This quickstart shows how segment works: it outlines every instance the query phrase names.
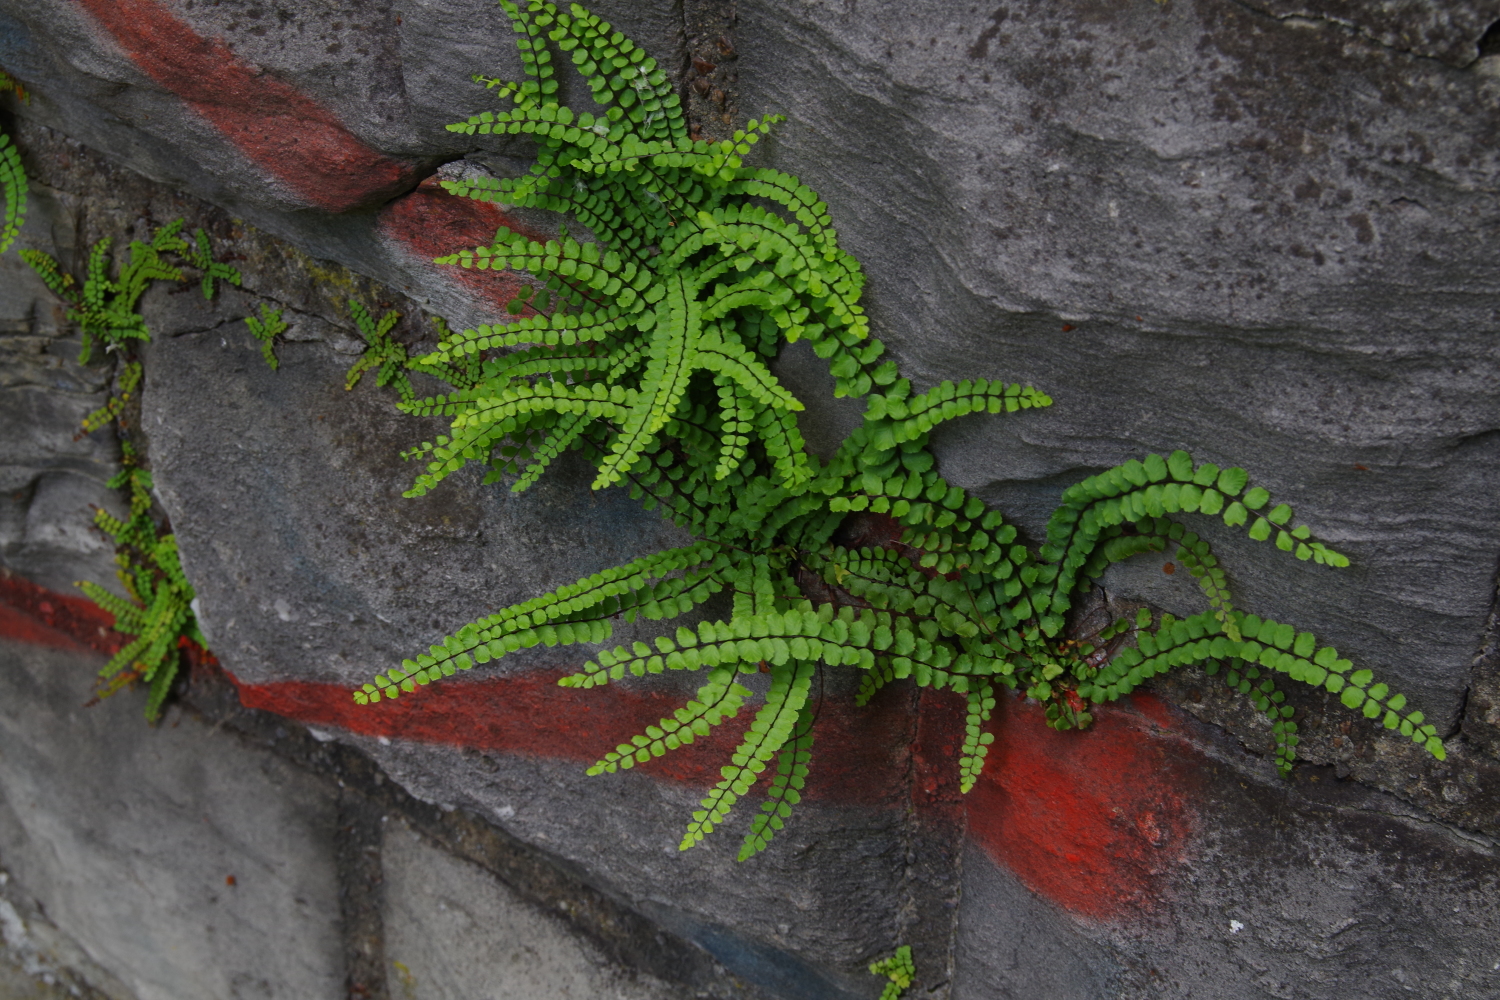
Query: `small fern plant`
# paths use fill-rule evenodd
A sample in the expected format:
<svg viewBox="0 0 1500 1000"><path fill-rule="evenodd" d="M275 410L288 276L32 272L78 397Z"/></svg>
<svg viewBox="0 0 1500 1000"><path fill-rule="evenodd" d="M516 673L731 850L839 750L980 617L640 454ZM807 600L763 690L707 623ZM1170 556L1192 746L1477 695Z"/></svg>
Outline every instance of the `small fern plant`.
<svg viewBox="0 0 1500 1000"><path fill-rule="evenodd" d="M901 946L889 957L870 964L869 971L872 975L883 976L888 979L878 1000L900 1000L915 978L915 970L910 946Z"/></svg>
<svg viewBox="0 0 1500 1000"><path fill-rule="evenodd" d="M125 599L88 580L77 584L99 607L113 615L115 630L131 637L99 673L98 698L106 697L137 681L147 686L146 718L155 723L178 672L182 648L193 642L206 651L207 643L197 624L193 589L182 572L174 534L164 534L151 515L152 479L125 433L125 413L144 376L143 364L134 357L134 346L150 340L149 328L138 310L139 300L153 280L184 281L181 269L162 256L170 253L199 270L204 298L212 298L217 280L239 285L242 278L236 268L213 259L207 234L200 228L191 242L181 237L182 218L159 228L148 241L133 241L129 258L113 281L109 277L109 238L92 246L82 286L49 254L24 248L20 255L70 307L68 318L79 326L83 340L79 363L88 363L96 340L120 362L114 391L104 405L83 418L79 437L113 425L121 435L122 469L105 484L124 493L130 515L123 521L98 508L94 523L115 541L119 578L129 596Z"/></svg>
<svg viewBox="0 0 1500 1000"><path fill-rule="evenodd" d="M259 345L264 359L273 371L279 370L279 361L276 356L274 346L275 338L286 331L289 327L282 317L281 310L273 309L266 303L261 303L258 316L246 316L243 321Z"/></svg>
<svg viewBox="0 0 1500 1000"><path fill-rule="evenodd" d="M148 241L131 241L128 261L120 268L117 279L109 279L111 238L102 239L92 246L82 286L52 256L36 249L21 249L21 256L39 275L47 286L70 306L66 319L77 325L83 337L79 363L88 364L96 340L108 351L122 351L131 341L148 342L151 336L138 310L139 299L154 280L184 281L182 271L162 256L169 251L202 270L202 286L206 298L212 298L214 280L227 280L238 285L241 279L236 268L211 260L206 233L199 228L193 244L180 237L182 218L159 228Z"/></svg>
<svg viewBox="0 0 1500 1000"><path fill-rule="evenodd" d="M182 573L174 534L161 535L151 515L151 473L139 467L130 442L122 442L122 469L106 485L127 492L130 515L123 522L101 509L95 511L95 524L114 539L117 549L118 576L130 599L121 598L90 580L76 584L101 608L114 616L114 630L133 637L114 655L99 673L98 697L106 697L139 680L148 690L145 712L148 721L156 722L179 669L181 647L189 640L206 649L208 645L196 622L193 588Z"/></svg>
<svg viewBox="0 0 1500 1000"><path fill-rule="evenodd" d="M667 670L697 671L705 678L691 701L599 758L589 774L617 772L684 746L740 712L754 695L737 678L765 669L771 682L740 743L684 829L682 850L702 842L759 783L765 791L738 852L742 861L767 847L799 801L813 756L821 671L856 671L861 705L894 680L950 690L967 702L967 720L958 763L963 791L973 788L994 736L985 729L1001 687L1040 701L1057 729L1088 727L1094 710L1174 667L1203 663L1270 717L1279 768L1289 770L1298 740L1277 676L1339 692L1346 706L1444 756L1443 744L1419 711L1309 632L1235 609L1225 571L1190 521L1213 517L1298 559L1334 568L1349 564L1239 469L1196 462L1186 451L1125 462L1065 490L1039 547L1027 547L1004 517L938 474L927 436L940 423L972 413L1010 414L1050 406L1051 398L1030 386L976 378L916 391L870 333L859 300L864 279L857 262L840 249L826 204L792 175L743 162L776 119L756 120L725 142L692 141L666 72L628 39L582 7L500 1L520 44L526 80L478 78L506 102L449 128L476 135L533 135L537 163L520 179L447 182L454 194L571 215L592 237L534 241L501 228L492 245L462 250L438 262L495 273L514 269L535 276L543 289L511 304L517 321L447 335L432 354L409 360L373 326L365 361L400 388L404 413L449 417L450 432L406 453L427 464L406 496L421 496L471 461L525 490L566 450L578 451L597 468L594 489L618 484L698 537L692 544L643 557L474 621L353 693L357 703L377 703L526 647L607 642L615 619L668 622L727 594L731 614L602 651L560 684L584 689ZM1201 583L1208 607L1182 620L1143 612L1090 635L1069 629L1069 609L1110 564L1147 552L1171 551ZM866 398L865 419L825 465L806 450L795 419L802 406L767 369L782 344L804 339L830 365L837 396ZM576 113L558 102L553 52L571 60L605 113ZM840 545L845 520L858 512L891 525L896 537L881 545ZM444 379L452 390L418 400L399 366Z"/></svg>

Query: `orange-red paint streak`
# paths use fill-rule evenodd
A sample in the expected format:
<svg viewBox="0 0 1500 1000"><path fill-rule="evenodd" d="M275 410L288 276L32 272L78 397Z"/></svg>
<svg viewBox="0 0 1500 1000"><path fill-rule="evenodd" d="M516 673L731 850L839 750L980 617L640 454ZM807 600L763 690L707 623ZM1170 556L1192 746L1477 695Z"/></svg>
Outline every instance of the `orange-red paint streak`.
<svg viewBox="0 0 1500 1000"><path fill-rule="evenodd" d="M87 650L112 655L122 647L126 638L113 631L113 616L85 597L55 593L22 578L0 570L0 637L33 644L73 651Z"/></svg>
<svg viewBox="0 0 1500 1000"><path fill-rule="evenodd" d="M633 689L628 682L588 691L557 687L560 672L542 671L497 679L466 679L437 684L374 706L356 706L347 686L295 681L254 684L237 683L242 704L317 725L335 726L357 734L590 763L675 710L686 700L679 696ZM905 765L904 741L889 737L906 729L898 699L889 699L861 710L829 699L820 714L815 732L817 766L806 795L852 805L878 805L894 790ZM658 779L707 787L720 780L719 770L743 735L756 706L750 706L736 719L720 726L688 748L636 766ZM873 748L890 748L868 759Z"/></svg>
<svg viewBox="0 0 1500 1000"><path fill-rule="evenodd" d="M491 243L498 228L504 226L541 243L550 238L519 223L495 204L456 196L443 190L436 178L427 178L413 191L393 201L380 212L379 226L381 233L405 250L425 261ZM441 268L442 276L467 288L477 299L502 308L520 291L524 280L519 272L508 270L475 270L454 266Z"/></svg>
<svg viewBox="0 0 1500 1000"><path fill-rule="evenodd" d="M1182 724L1168 705L1144 694L1100 710L1091 731L1059 733L1047 727L1040 707L1003 696L991 728L998 734L979 785L965 798L957 794L956 766L963 725L963 700L949 692L922 691L919 720L912 720L910 691L895 684L862 709L830 697L818 712L813 772L805 797L831 805L900 810L914 804L925 818L967 819L969 836L997 862L1012 870L1027 886L1076 916L1097 921L1129 920L1165 904L1173 869L1187 856L1196 820L1189 802L1205 780L1200 759L1178 733ZM682 699L617 683L593 692L556 687L557 672L537 672L505 678L457 678L376 706L359 707L343 685L297 681L237 685L243 704L301 721L365 735L588 763L676 708ZM83 599L49 592L18 578L0 575L0 637L66 648L118 649L118 636L101 643L100 630L110 617ZM708 788L750 720L749 710L691 747L637 766L652 778Z"/></svg>
<svg viewBox="0 0 1500 1000"><path fill-rule="evenodd" d="M1184 857L1195 824L1188 794L1201 780L1197 757L1171 729L1180 725L1169 708L1152 695L1141 695L1095 712L1096 722L1088 732L1056 732L1046 726L1041 707L1004 698L995 729L997 736L980 781L968 798L969 835L995 859L1010 868L1026 885L1076 915L1096 920L1115 920L1155 910L1163 903L1172 871Z"/></svg>
<svg viewBox="0 0 1500 1000"><path fill-rule="evenodd" d="M155 0L76 0L113 38L141 71L157 84L174 94L210 123L255 164L288 186L311 205L333 213L384 200L410 184L415 179L415 165L376 152L348 131L331 112L290 85L241 60L222 40L200 36L192 27Z"/></svg>

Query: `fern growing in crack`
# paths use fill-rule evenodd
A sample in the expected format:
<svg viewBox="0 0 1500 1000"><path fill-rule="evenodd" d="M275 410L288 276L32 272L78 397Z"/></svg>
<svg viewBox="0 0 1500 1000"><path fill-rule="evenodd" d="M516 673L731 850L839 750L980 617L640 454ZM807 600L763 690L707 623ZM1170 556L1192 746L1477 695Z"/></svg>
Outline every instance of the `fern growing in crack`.
<svg viewBox="0 0 1500 1000"><path fill-rule="evenodd" d="M179 669L181 647L188 640L206 649L208 644L197 625L193 589L182 572L174 534L161 535L151 515L151 474L137 465L132 447L124 441L122 468L106 485L128 493L130 515L123 522L101 509L95 512L95 524L114 539L117 550L118 576L130 599L121 598L90 580L76 584L101 608L114 616L114 630L133 637L107 663L99 674L98 697L106 697L137 681L147 685L148 694L145 711L148 721L156 722Z"/></svg>
<svg viewBox="0 0 1500 1000"><path fill-rule="evenodd" d="M888 980L883 989L880 1000L900 1000L906 989L910 987L915 976L915 970L910 946L901 946L889 957L870 964L869 971L872 975L885 976Z"/></svg>
<svg viewBox="0 0 1500 1000"><path fill-rule="evenodd" d="M117 382L117 388L104 405L85 417L75 438L77 440L102 428L123 419L123 411L139 386L143 376L143 368L139 361L129 361L122 367Z"/></svg>
<svg viewBox="0 0 1500 1000"><path fill-rule="evenodd" d="M145 715L154 724L178 672L182 648L192 643L207 652L207 642L198 626L194 591L181 569L175 536L163 532L151 515L152 474L144 468L126 433L124 410L144 379L144 368L133 352L135 344L150 341L150 333L137 308L141 297L154 280L184 281L182 271L162 255L173 254L201 271L204 296L211 299L215 281L241 282L237 269L213 260L207 234L199 228L192 243L180 237L182 218L159 228L149 241L134 241L116 280L108 277L110 239L102 240L92 246L82 286L48 254L24 248L20 253L53 292L69 304L68 319L78 325L84 339L79 363L87 363L96 340L120 360L115 393L82 421L79 438L113 424L121 435L122 469L105 484L124 493L130 514L123 522L101 509L95 511L95 525L112 537L116 547L117 574L129 597L124 599L89 580L77 584L98 606L113 616L115 630L131 637L101 670L97 697L104 698L137 681L148 688Z"/></svg>
<svg viewBox="0 0 1500 1000"><path fill-rule="evenodd" d="M114 279L109 278L111 238L101 239L91 248L82 285L61 267L56 259L41 251L25 248L19 253L51 290L69 305L67 319L78 327L83 338L79 363L88 364L96 340L108 351L123 351L133 341L148 342L151 334L138 310L139 300L151 283L158 280L181 281L185 278L179 267L162 255L170 254L202 271L202 288L206 299L212 297L214 280L226 280L238 286L241 276L236 268L211 260L207 235L202 229L197 230L192 244L179 235L184 220L178 219L159 228L148 241L131 241L128 258Z"/></svg>
<svg viewBox="0 0 1500 1000"><path fill-rule="evenodd" d="M413 399L413 390L404 370L410 366L406 348L390 336L390 331L400 319L400 313L389 311L377 322L360 302L351 299L349 304L351 315L367 345L366 349L346 375L345 389L350 391L357 385L366 371L375 370L377 385L382 387L389 384L396 386L404 401Z"/></svg>
<svg viewBox="0 0 1500 1000"><path fill-rule="evenodd" d="M1129 461L1067 489L1036 551L1019 542L1015 525L937 473L927 437L938 424L972 413L1015 414L1052 405L1046 393L1018 384L976 378L916 392L870 334L859 301L864 276L838 244L825 203L793 176L743 162L776 119L752 121L728 142L691 141L677 99L656 62L583 7L500 1L521 44L526 81L481 80L510 103L449 127L475 135L528 134L537 140L537 164L520 179L447 182L453 194L572 215L594 238L533 241L502 228L491 245L462 250L440 261L482 271L522 270L543 281L544 291L511 304L515 322L449 334L432 354L413 360L366 329L371 348L360 364L399 386L403 412L450 417L450 433L406 453L427 463L407 496L421 496L472 460L524 490L564 451L577 450L597 468L594 489L616 484L699 537L692 545L644 557L471 623L353 693L362 705L391 698L525 647L607 642L614 618L670 621L727 591L732 615L604 650L561 684L585 689L668 670L709 671L709 680L684 708L604 755L589 773L609 773L675 750L739 711L748 695L733 678L766 668L772 684L718 782L690 818L679 846L686 850L726 823L736 804L771 774L739 857L765 849L794 807L810 769L823 671L860 671L859 702L898 679L953 692L968 704L959 770L963 792L979 779L993 736L985 728L1001 687L1040 701L1056 729L1087 728L1093 711L1173 667L1204 663L1273 719L1279 768L1289 770L1298 738L1275 675L1340 693L1344 703L1443 756L1443 744L1419 712L1311 634L1234 608L1226 574L1190 519L1213 518L1295 558L1334 568L1349 564L1238 469L1197 462L1186 452ZM1203 587L1209 609L1181 620L1145 613L1086 637L1066 634L1066 613L1111 563L1170 547ZM806 339L831 368L837 396L866 397L864 420L826 465L805 450L794 416L802 406L768 371L782 343ZM552 49L570 57L605 114L576 113L558 103ZM844 520L859 512L885 517L898 533L885 545L846 547L835 543ZM442 377L453 391L416 400L401 366Z"/></svg>
<svg viewBox="0 0 1500 1000"><path fill-rule="evenodd" d="M200 286L205 300L212 300L215 281L226 281L238 287L242 280L240 272L233 266L213 260L208 234L200 227L195 231L193 241L180 240L177 250L184 258L200 271Z"/></svg>
<svg viewBox="0 0 1500 1000"><path fill-rule="evenodd" d="M259 316L246 316L243 321L259 344L263 357L272 371L279 370L279 361L275 355L274 346L275 338L289 328L287 323L283 320L281 310L273 309L266 303L262 303L259 308Z"/></svg>

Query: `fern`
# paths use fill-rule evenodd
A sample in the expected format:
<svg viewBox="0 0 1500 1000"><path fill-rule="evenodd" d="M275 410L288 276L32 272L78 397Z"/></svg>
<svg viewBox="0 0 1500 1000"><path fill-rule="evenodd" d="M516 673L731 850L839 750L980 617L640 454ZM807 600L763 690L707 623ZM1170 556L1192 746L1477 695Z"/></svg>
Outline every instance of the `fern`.
<svg viewBox="0 0 1500 1000"><path fill-rule="evenodd" d="M200 228L195 231L193 242L181 241L180 253L195 267L201 271L201 289L206 300L212 300L215 280L227 281L238 287L242 280L240 273L237 269L227 264L214 261L211 253L209 239L205 231Z"/></svg>
<svg viewBox="0 0 1500 1000"><path fill-rule="evenodd" d="M130 256L116 280L108 278L110 238L101 239L91 249L87 266L87 277L80 288L71 275L62 272L56 260L42 251L23 249L21 255L41 277L51 290L71 306L66 318L78 326L82 335L80 363L88 363L96 339L110 351L122 350L130 340L148 341L150 337L143 318L136 312L139 298L153 280L182 280L182 273L162 258L163 251L183 251L187 244L177 236L183 221L179 219L159 229L150 242L133 241L130 246Z"/></svg>
<svg viewBox="0 0 1500 1000"><path fill-rule="evenodd" d="M193 589L182 572L174 534L162 534L151 515L151 474L141 466L130 440L121 438L122 469L105 484L126 494L130 515L123 521L97 509L94 524L115 540L118 576L130 599L122 598L89 580L77 584L99 607L113 615L115 630L132 637L99 673L98 697L106 697L139 680L148 687L146 718L154 724L177 674L182 646L194 642L206 651L208 645L197 624ZM237 270L213 261L206 233L198 229L194 245L180 238L181 218L158 229L149 242L132 241L129 259L113 281L108 277L110 240L101 240L91 248L85 281L81 285L49 255L25 248L20 253L50 289L70 305L68 317L84 335L80 363L87 363L95 339L121 358L117 393L83 420L80 437L113 423L124 432L123 410L143 379L143 365L130 354L135 341L147 342L151 335L136 307L152 280L183 280L183 274L162 255L172 253L202 269L204 296L212 297L212 280L240 281Z"/></svg>
<svg viewBox="0 0 1500 1000"><path fill-rule="evenodd" d="M244 317L244 323L259 343L264 359L273 371L279 369L279 362L274 352L274 338L288 329L288 324L282 319L281 310L274 310L266 303L261 303L259 310L259 318L252 316Z"/></svg>
<svg viewBox="0 0 1500 1000"><path fill-rule="evenodd" d="M95 603L114 617L114 630L133 636L100 671L98 695L105 698L137 680L149 688L145 711L148 721L155 722L179 668L180 647L186 639L206 648L208 644L197 625L193 607L194 591L182 573L174 534L160 535L151 515L151 474L137 465L132 447L125 441L121 471L107 483L108 487L128 491L130 516L123 522L101 509L96 511L94 523L116 541L118 576L131 599L123 599L89 580L77 584Z"/></svg>
<svg viewBox="0 0 1500 1000"><path fill-rule="evenodd" d="M869 967L869 972L874 975L887 977L889 981L883 990L879 1000L900 1000L906 989L910 987L915 976L915 970L909 946L901 946L888 958L872 963Z"/></svg>
<svg viewBox="0 0 1500 1000"><path fill-rule="evenodd" d="M0 189L3 193L5 205L3 224L0 224L0 253L4 253L13 243L25 221L29 184L16 147L7 135L0 134ZM29 103L29 96L21 84L8 74L0 70L0 93L13 90L21 100Z"/></svg>
<svg viewBox="0 0 1500 1000"><path fill-rule="evenodd" d="M1093 711L1173 667L1203 663L1272 718L1280 769L1290 769L1298 736L1275 675L1338 692L1346 705L1444 756L1436 731L1405 700L1310 634L1235 609L1226 572L1189 520L1212 517L1298 559L1337 569L1349 564L1239 469L1197 462L1185 451L1126 462L1067 489L1036 551L1019 542L1015 526L937 473L927 438L938 424L972 413L1013 414L1052 405L1047 394L1020 384L974 379L914 392L864 321L859 265L839 248L826 205L795 177L743 162L776 119L753 121L725 143L691 141L667 77L647 55L584 8L500 2L521 44L525 81L482 81L503 103L450 127L473 135L524 134L536 138L537 164L519 179L448 182L455 195L573 215L594 238L536 241L500 229L491 245L462 250L440 261L480 271L524 271L542 284L511 302L512 322L445 334L435 352L412 360L358 309L355 314L371 347L350 377L373 367L400 391L404 413L450 418L450 432L405 453L427 464L406 495L419 496L471 461L525 489L569 448L596 465L595 489L616 484L699 537L693 545L645 557L476 621L354 692L360 704L386 700L524 647L607 642L612 616L668 621L727 591L731 616L601 651L561 685L587 689L666 670L709 670L709 680L682 709L601 757L589 773L609 773L675 750L738 712L746 695L736 676L768 669L772 685L741 743L683 832L685 850L728 822L734 806L770 773L739 858L764 850L793 810L808 774L823 671L859 671L859 704L899 679L954 692L968 703L959 769L964 792L979 779L993 735L985 730L1001 687L1040 701L1054 728L1087 728ZM1171 548L1203 587L1209 610L1182 620L1143 612L1092 635L1068 635L1066 612L1112 562ZM837 396L866 397L864 420L826 464L806 452L794 418L802 406L768 371L781 343L806 339L831 368ZM834 533L851 512L887 515L901 532L886 546L838 547ZM605 113L576 113L558 103L552 54L567 53ZM417 400L404 373L410 368L444 379L453 391ZM910 979L909 952L883 967L895 997Z"/></svg>
<svg viewBox="0 0 1500 1000"><path fill-rule="evenodd" d="M377 385L382 387L388 384L395 385L405 401L413 399L413 391L405 372L409 364L406 348L389 336L389 332L400 318L400 314L394 311L386 313L377 324L366 308L356 300L350 300L350 312L367 344L366 350L346 375L345 390L352 390L366 371L377 370Z"/></svg>
<svg viewBox="0 0 1500 1000"><path fill-rule="evenodd" d="M140 384L143 374L142 365L137 360L126 363L119 376L117 393L111 396L104 406L90 413L82 422L79 433L75 436L75 440L121 419L123 410Z"/></svg>

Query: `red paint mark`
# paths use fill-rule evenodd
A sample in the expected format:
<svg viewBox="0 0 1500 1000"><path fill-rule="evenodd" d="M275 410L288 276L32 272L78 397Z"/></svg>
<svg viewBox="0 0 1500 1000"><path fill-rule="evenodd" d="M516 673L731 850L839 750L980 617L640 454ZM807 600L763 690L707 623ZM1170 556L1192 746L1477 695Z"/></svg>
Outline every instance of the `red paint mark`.
<svg viewBox="0 0 1500 1000"><path fill-rule="evenodd" d="M462 250L491 245L497 229L503 226L542 243L552 237L519 223L497 205L451 194L442 189L438 180L430 177L408 194L391 202L381 213L379 223L381 233L412 254L427 261ZM465 287L480 300L502 308L514 298L526 281L519 272L511 270L483 271L443 265L440 270L442 276ZM533 314L529 308L523 315Z"/></svg>
<svg viewBox="0 0 1500 1000"><path fill-rule="evenodd" d="M0 570L0 637L70 651L92 651L112 655L128 640L113 630L113 616L85 597L55 593L17 576Z"/></svg>
<svg viewBox="0 0 1500 1000"><path fill-rule="evenodd" d="M1183 756L1184 742L1163 731L1179 726L1170 709L1152 695L1138 695L1096 713L1094 725L1086 732L1058 732L1047 727L1041 706L1004 698L994 729L997 735L981 779L969 797L969 834L996 860L1008 866L1025 884L1075 915L1101 921L1122 919L1154 910L1162 904L1172 868L1183 860L1195 820L1185 796L1201 780L1196 767Z"/></svg>
<svg viewBox="0 0 1500 1000"><path fill-rule="evenodd" d="M363 735L591 763L672 712L687 700L686 696L637 690L626 683L588 691L557 687L557 679L570 671L537 671L503 678L448 681L376 706L357 706L344 685L295 681L237 685L242 704L310 724L337 727ZM879 698L866 709L855 708L843 699L829 699L820 711L815 733L815 768L805 795L852 805L879 805L898 790L906 764L909 722L899 696ZM719 780L719 771L741 738L757 706L752 705L690 746L635 766L655 778L707 788Z"/></svg>
<svg viewBox="0 0 1500 1000"><path fill-rule="evenodd" d="M963 731L964 701L950 692L919 691L893 684L861 710L842 697L829 697L819 710L808 798L836 805L891 810L915 805L925 822L959 822L966 812L970 837L1032 889L1078 917L1115 922L1160 908L1174 867L1184 860L1196 821L1188 802L1204 779L1195 758L1185 753L1175 712L1155 697L1141 694L1099 711L1090 731L1059 733L1046 726L1041 707L1003 697L991 729L997 734L984 773L969 796L958 795L956 762ZM683 698L619 683L594 691L559 688L557 669L501 678L455 680L420 689L391 703L361 708L344 685L299 681L236 685L243 704L314 725L338 727L357 734L588 763L677 708ZM84 599L52 593L18 578L0 575L0 637L67 648L87 646L111 653L121 640L114 632L104 644L99 633L110 617ZM693 745L636 767L650 777L707 789L752 717L749 710ZM212 669L191 650L188 658L195 669ZM46 622L42 604L53 607Z"/></svg>
<svg viewBox="0 0 1500 1000"><path fill-rule="evenodd" d="M411 184L416 175L416 164L377 153L348 131L331 112L290 85L239 58L222 39L205 38L156 0L75 0L103 26L142 72L206 119L255 164L282 182L311 205L333 213L383 201Z"/></svg>

